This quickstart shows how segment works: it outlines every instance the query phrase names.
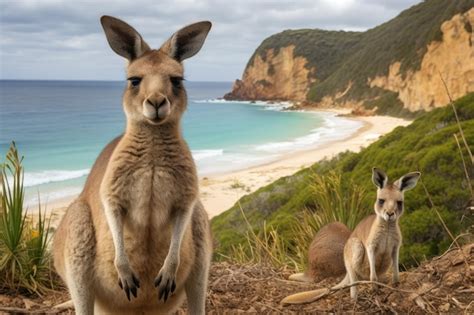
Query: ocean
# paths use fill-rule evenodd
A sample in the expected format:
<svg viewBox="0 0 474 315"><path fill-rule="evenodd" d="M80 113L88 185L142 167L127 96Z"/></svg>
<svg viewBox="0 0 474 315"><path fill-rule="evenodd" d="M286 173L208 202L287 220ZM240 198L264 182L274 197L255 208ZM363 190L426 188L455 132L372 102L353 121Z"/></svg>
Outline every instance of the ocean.
<svg viewBox="0 0 474 315"><path fill-rule="evenodd" d="M26 197L26 205L34 205L40 196L43 203L74 195L80 192L86 177L95 159L105 145L125 129L125 117L122 110L121 97L125 82L113 81L28 81L0 80L0 159L2 163L11 141L15 141L20 153L24 158ZM183 118L183 133L192 151L200 177L245 168L269 162L291 152L328 145L332 141L345 138L361 127L360 122L343 118L328 112L302 112L286 110L289 103L246 102L225 101L218 99L231 89L231 82L185 82L189 101L188 109Z"/></svg>

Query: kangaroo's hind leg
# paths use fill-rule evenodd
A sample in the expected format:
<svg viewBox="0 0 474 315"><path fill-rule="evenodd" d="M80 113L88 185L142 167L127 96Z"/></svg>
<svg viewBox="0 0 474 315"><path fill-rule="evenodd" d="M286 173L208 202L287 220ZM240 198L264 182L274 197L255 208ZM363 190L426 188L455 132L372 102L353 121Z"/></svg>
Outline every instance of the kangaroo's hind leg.
<svg viewBox="0 0 474 315"><path fill-rule="evenodd" d="M354 282L358 281L358 271L362 269L362 267L365 251L363 244L359 239L355 238L350 238L347 242L344 249L344 262L348 279L349 277L349 284L353 284ZM350 294L352 299L357 299L358 291L356 286L350 286Z"/></svg>
<svg viewBox="0 0 474 315"><path fill-rule="evenodd" d="M207 285L212 253L212 240L207 215L201 203L197 203L195 211L193 215L193 238L196 250L196 256L193 268L185 284L185 289L187 298L188 314L205 314L205 308L207 292Z"/></svg>
<svg viewBox="0 0 474 315"><path fill-rule="evenodd" d="M87 204L79 199L70 205L55 235L54 246L54 256L56 268L67 286L74 304L76 314L93 314L94 310L94 291L93 289L95 249L95 232L90 210Z"/></svg>

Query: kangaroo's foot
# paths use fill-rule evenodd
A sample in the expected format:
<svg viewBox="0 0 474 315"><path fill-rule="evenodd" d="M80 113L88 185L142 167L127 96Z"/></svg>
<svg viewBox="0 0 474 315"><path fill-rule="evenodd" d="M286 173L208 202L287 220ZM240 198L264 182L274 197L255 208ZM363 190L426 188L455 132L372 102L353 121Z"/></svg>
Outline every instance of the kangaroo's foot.
<svg viewBox="0 0 474 315"><path fill-rule="evenodd" d="M379 287L377 283L374 282L377 282L378 281L378 277L374 276L371 276L370 279L370 281L373 281L374 283L372 283L371 287L371 291L375 293L377 293L379 289Z"/></svg>

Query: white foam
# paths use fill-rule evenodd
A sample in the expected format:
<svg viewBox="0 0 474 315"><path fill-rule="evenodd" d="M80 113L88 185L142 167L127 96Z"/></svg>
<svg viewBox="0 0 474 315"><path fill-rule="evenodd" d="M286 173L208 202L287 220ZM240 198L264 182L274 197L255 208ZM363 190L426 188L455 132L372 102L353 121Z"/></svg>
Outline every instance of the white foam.
<svg viewBox="0 0 474 315"><path fill-rule="evenodd" d="M87 175L90 171L90 169L82 169L80 170L48 170L37 172L26 172L24 175L24 186L29 187L44 184L56 182L79 178ZM9 178L9 182L13 179Z"/></svg>
<svg viewBox="0 0 474 315"><path fill-rule="evenodd" d="M38 198L38 191L27 193L25 200L25 207L32 207L37 205L41 203L41 207L46 206L50 210L52 209L48 205L48 203L63 199L64 198L77 196L81 191L83 187L77 186L72 186L56 190L50 191L39 191L40 198Z"/></svg>
<svg viewBox="0 0 474 315"><path fill-rule="evenodd" d="M212 149L207 150L193 150L192 152L193 158L197 161L213 157L220 156L224 154L224 150L222 149Z"/></svg>
<svg viewBox="0 0 474 315"><path fill-rule="evenodd" d="M261 106L263 110L283 111L294 105L290 102L282 101L277 102L271 101L249 101L231 100L219 99L193 100L192 102L197 103L201 103L224 104L244 104L256 106Z"/></svg>
<svg viewBox="0 0 474 315"><path fill-rule="evenodd" d="M339 140L345 138L356 131L361 127L361 123L356 121L346 119L338 117L334 114L330 113L317 113L325 117L323 126L313 129L310 134L287 141L266 143L255 147L256 150L266 152L279 153L296 150L303 150L316 147L334 140Z"/></svg>
<svg viewBox="0 0 474 315"><path fill-rule="evenodd" d="M213 157L208 159L200 160L196 160L198 172L201 176L228 172L243 169L250 166L258 165L275 158L276 157L268 154L264 155L259 155L255 153L231 152L227 152L222 155Z"/></svg>

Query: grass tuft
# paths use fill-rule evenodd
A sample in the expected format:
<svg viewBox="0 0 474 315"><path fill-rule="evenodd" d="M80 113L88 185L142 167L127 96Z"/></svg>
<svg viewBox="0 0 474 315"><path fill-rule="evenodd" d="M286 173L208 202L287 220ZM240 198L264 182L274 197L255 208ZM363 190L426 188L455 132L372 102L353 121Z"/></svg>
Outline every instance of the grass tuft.
<svg viewBox="0 0 474 315"><path fill-rule="evenodd" d="M50 254L48 250L48 245L50 240L49 225L50 221L42 211L40 205L37 221L27 217L23 202L24 202L24 170L22 164L23 158L19 154L14 141L6 155L6 161L0 165L0 181L1 185L0 194L0 291L4 292L27 293L35 293L40 295L54 288L55 280L52 270Z"/></svg>

